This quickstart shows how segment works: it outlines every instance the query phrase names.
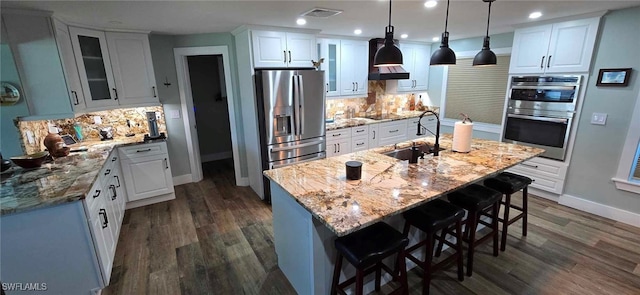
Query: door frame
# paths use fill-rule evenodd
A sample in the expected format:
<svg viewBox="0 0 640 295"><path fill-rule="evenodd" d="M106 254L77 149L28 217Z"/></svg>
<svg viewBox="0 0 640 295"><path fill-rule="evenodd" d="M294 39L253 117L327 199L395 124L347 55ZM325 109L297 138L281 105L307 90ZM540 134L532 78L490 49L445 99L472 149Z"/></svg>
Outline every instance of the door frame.
<svg viewBox="0 0 640 295"><path fill-rule="evenodd" d="M209 55L222 55L229 118L236 185L240 186L244 183L241 175L240 168L238 142L235 109L235 99L233 94L232 81L233 77L231 76L228 46L204 46L202 47L196 47L174 48L174 53L182 112L191 170L192 181L197 182L202 180L203 176L198 137L195 122L195 114L193 104L193 100L187 58L188 56Z"/></svg>

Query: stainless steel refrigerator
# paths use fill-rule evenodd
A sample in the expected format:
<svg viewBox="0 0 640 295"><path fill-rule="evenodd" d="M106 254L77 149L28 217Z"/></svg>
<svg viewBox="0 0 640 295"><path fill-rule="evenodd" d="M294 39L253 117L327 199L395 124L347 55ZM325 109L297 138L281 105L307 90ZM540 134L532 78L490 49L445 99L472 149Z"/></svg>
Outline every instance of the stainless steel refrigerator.
<svg viewBox="0 0 640 295"><path fill-rule="evenodd" d="M262 169L267 170L304 162L325 158L326 154L325 129L325 103L324 72L311 69L297 70L257 70L255 75L258 116L262 163ZM264 177L264 201L270 203L269 181Z"/></svg>

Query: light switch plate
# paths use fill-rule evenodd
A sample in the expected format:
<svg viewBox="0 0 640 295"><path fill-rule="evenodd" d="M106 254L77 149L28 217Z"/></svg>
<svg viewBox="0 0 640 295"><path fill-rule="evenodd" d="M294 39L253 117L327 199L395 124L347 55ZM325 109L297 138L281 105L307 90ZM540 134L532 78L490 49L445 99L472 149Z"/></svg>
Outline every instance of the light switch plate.
<svg viewBox="0 0 640 295"><path fill-rule="evenodd" d="M32 131L28 130L25 133L29 144L34 145L32 144L36 144L35 143L34 133Z"/></svg>
<svg viewBox="0 0 640 295"><path fill-rule="evenodd" d="M97 125L103 124L102 123L102 121L100 116L94 116L93 119L94 119L94 123Z"/></svg>
<svg viewBox="0 0 640 295"><path fill-rule="evenodd" d="M605 125L606 123L607 118L607 114L605 113L593 113L591 117L591 124L598 125Z"/></svg>

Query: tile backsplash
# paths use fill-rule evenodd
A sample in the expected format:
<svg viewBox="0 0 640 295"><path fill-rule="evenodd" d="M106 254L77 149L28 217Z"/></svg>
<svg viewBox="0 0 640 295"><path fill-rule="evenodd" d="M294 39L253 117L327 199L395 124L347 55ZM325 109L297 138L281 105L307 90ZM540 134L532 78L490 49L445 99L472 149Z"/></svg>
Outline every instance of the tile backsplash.
<svg viewBox="0 0 640 295"><path fill-rule="evenodd" d="M327 99L326 106L326 118L333 118L336 113L342 111L347 115L347 109L351 108L355 110L355 116L359 117L363 117L388 114L389 113L396 113L400 108L404 111L410 110L410 104L412 97L415 102L414 110L424 110L426 106L420 109L418 103L420 99L418 94L385 94L386 81L369 81L368 87L369 91L368 97L339 99Z"/></svg>
<svg viewBox="0 0 640 295"><path fill-rule="evenodd" d="M148 126L146 118L146 112L151 111L158 112L160 119L156 121L160 132L166 132L166 123L162 106L155 107L149 107L127 108L96 112L86 113L75 118L55 120L27 121L18 121L17 125L20 132L21 140L25 153L29 154L44 150L43 140L48 133L48 124L50 123L62 130L59 134L69 134L75 137L74 124L78 123L81 127L84 140L99 140L99 129L110 126L113 128L113 133L114 137L123 137L128 133L133 133L137 135L148 133ZM28 131L32 131L34 139L34 144L29 143L26 133ZM102 122L101 124L95 124L94 117L99 116ZM127 120L130 121L131 129L127 125Z"/></svg>

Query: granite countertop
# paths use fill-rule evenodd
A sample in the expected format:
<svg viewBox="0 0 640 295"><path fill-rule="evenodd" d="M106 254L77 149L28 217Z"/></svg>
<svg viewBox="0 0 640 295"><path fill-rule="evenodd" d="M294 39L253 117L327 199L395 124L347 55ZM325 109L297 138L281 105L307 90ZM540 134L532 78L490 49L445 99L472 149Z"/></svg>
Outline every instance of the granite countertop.
<svg viewBox="0 0 640 295"><path fill-rule="evenodd" d="M357 117L349 119L339 119L334 122L324 124L327 131L335 130L354 127L371 124L400 120L414 118L419 117L424 111L405 111L400 113L392 113L380 115L376 115L364 118L362 117ZM440 109L437 107L433 107L429 108L437 113Z"/></svg>
<svg viewBox="0 0 640 295"><path fill-rule="evenodd" d="M473 140L471 153L458 153L450 151L451 135L446 134L441 136L441 147L445 149L436 157L429 155L413 164L380 154L384 152L394 150L393 146L379 147L373 149L266 171L264 175L287 191L294 199L338 236L343 236L388 217L395 215L471 183L481 180L542 153L542 149L478 139ZM361 180L353 181L345 179L345 161L356 160L363 162ZM412 142L433 144L434 137L398 143L398 148L409 147Z"/></svg>
<svg viewBox="0 0 640 295"><path fill-rule="evenodd" d="M83 199L90 189L98 175L99 171L113 149L121 146L142 144L143 136L117 138L107 141L85 141L71 146L71 150L83 147L89 148L86 152L72 153L65 157L57 158L44 164L40 168L30 169L24 169L15 165L8 170L0 174L1 181L0 190L0 216L34 209L47 207Z"/></svg>

